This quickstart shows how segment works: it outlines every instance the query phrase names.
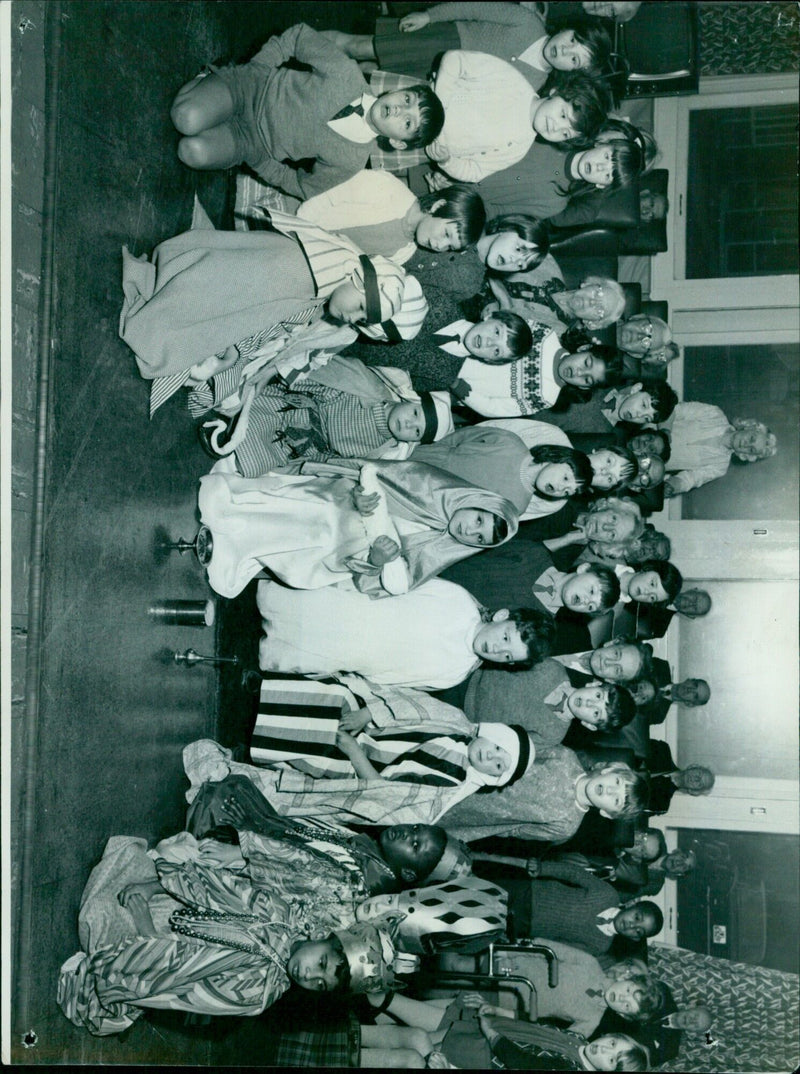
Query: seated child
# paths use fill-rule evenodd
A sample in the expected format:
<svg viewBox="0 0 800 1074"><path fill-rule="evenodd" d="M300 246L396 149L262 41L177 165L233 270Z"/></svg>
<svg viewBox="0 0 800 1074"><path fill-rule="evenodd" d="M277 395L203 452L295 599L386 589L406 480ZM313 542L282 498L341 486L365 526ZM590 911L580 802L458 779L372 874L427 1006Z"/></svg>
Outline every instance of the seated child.
<svg viewBox="0 0 800 1074"><path fill-rule="evenodd" d="M607 422L612 426L622 421L643 425L665 421L672 413L678 401L674 390L665 382L645 379L640 382L613 389L604 396L603 401L606 405L602 409Z"/></svg>
<svg viewBox="0 0 800 1074"><path fill-rule="evenodd" d="M166 841L149 854L144 840L117 836L107 843L102 861L93 869L82 897L78 931L83 949L64 963L59 976L58 1003L70 1022L100 1036L123 1032L148 1006L213 1015L258 1016L293 984L316 991L361 992L392 987L395 948L388 932L369 924L356 924L351 906L348 927L331 931L328 905L312 899L291 900L273 885L254 887L248 878L203 860L171 860L160 851Z"/></svg>
<svg viewBox="0 0 800 1074"><path fill-rule="evenodd" d="M284 380L267 384L254 393L250 407L242 410L229 431L224 417L203 422L201 439L212 458L232 454L238 474L252 478L280 468L297 459L323 462L335 457L406 460L419 443L432 443L454 430L448 393L416 393L406 372L388 367L367 368L357 359L334 355L324 367L309 373L290 388ZM220 444L220 434L227 437Z"/></svg>
<svg viewBox="0 0 800 1074"><path fill-rule="evenodd" d="M613 570L601 564L583 563L573 572L561 572L554 566L547 569L538 577L532 587L534 600L554 615L559 609L565 608L574 613L590 616L600 614L616 605L619 598L620 584Z"/></svg>
<svg viewBox="0 0 800 1074"><path fill-rule="evenodd" d="M212 532L213 548L207 565L209 584L222 596L233 597L264 570L300 590L340 584L381 595L417 587L456 560L511 538L517 529L517 509L499 495L475 487L422 463L410 462L329 465L305 463L302 474L266 474L258 478L245 478L223 469L231 463L221 461L212 473L201 478L198 499L201 521ZM376 491L366 492L358 480L372 482Z"/></svg>
<svg viewBox="0 0 800 1074"><path fill-rule="evenodd" d="M683 580L679 571L671 563L658 560L645 560L628 567L617 567L617 574L619 581L621 599L623 603L632 602L663 607L675 600L680 592Z"/></svg>
<svg viewBox="0 0 800 1074"><path fill-rule="evenodd" d="M119 333L134 352L141 376L154 381L151 393L151 413L184 384L201 384L227 370L232 382L214 386L213 403L229 396L248 374L248 363L256 364L262 349L270 340L287 335L287 324L298 326L319 323L324 316L341 324L356 324L374 340L416 335L428 310L418 283L398 266L383 258L369 259L343 236L333 236L295 217L275 212L270 218L275 231L228 232L198 227L161 243L155 249L152 260L135 258L123 247L123 301Z"/></svg>
<svg viewBox="0 0 800 1074"><path fill-rule="evenodd" d="M412 257L418 246L436 252L459 251L477 243L486 222L486 213L479 193L470 187L454 184L418 199L400 178L386 171L363 170L347 181L309 199L298 207L298 216L332 232L343 233L369 256L380 254L402 264Z"/></svg>
<svg viewBox="0 0 800 1074"><path fill-rule="evenodd" d="M659 149L651 135L622 120L608 120L596 137L591 148L576 151L565 162L565 172L570 179L563 193L571 202L561 213L550 218L551 226L564 228L590 225L602 211L603 201L595 198L586 203L587 196L603 190L609 193L629 185L652 164Z"/></svg>
<svg viewBox="0 0 800 1074"><path fill-rule="evenodd" d="M609 732L630 724L636 713L636 707L632 697L625 688L615 684L596 681L581 687L573 687L564 668L554 658L547 658L530 669L519 672L510 680L489 668L480 668L470 676L463 704L464 713L472 720L479 723L488 718L521 724L527 730L537 750L561 743L574 718L589 730Z"/></svg>
<svg viewBox="0 0 800 1074"><path fill-rule="evenodd" d="M541 321L530 321L532 345L525 355L515 360L502 353L479 355L479 361L468 357L459 371L453 393L471 409L485 417L512 417L533 415L546 408L565 410L574 401L583 401L594 387L620 384L622 376L622 358L614 349L600 344L585 344L573 354L563 346L555 329Z"/></svg>
<svg viewBox="0 0 800 1074"><path fill-rule="evenodd" d="M338 31L325 31L349 56L359 61L376 61L382 69L423 79L428 76L440 52L456 49L491 54L517 66L536 90L553 70L569 71L576 69L603 71L609 62L612 46L607 30L593 20L575 18L568 27L553 34L547 33L543 16L518 4L498 3L487 5L460 2L437 4L424 11L413 12L400 19L378 17L374 35L345 34Z"/></svg>
<svg viewBox="0 0 800 1074"><path fill-rule="evenodd" d="M596 448L587 453L593 472L592 488L605 492L615 491L630 485L638 476L638 458L633 452L626 448L615 445Z"/></svg>
<svg viewBox="0 0 800 1074"><path fill-rule="evenodd" d="M182 87L172 105L170 118L182 137L177 151L181 162L197 169L223 169L246 163L267 182L293 196L307 198L340 183L365 167L378 138L395 150L427 145L442 129L444 117L441 101L425 84L375 97L356 64L320 33L300 23L269 40L249 63L206 71ZM286 161L297 162L311 158L315 161L310 171L293 168ZM286 66L292 59L309 66L311 71Z"/></svg>
<svg viewBox="0 0 800 1074"><path fill-rule="evenodd" d="M445 110L445 122L439 135L426 146L426 155L448 175L460 181L478 182L486 176L510 166L523 158L537 138L576 148L589 143L611 111L611 95L605 83L584 71L558 72L552 76L549 95L540 97L521 73L506 61L483 53L454 50L444 53L432 82Z"/></svg>
<svg viewBox="0 0 800 1074"><path fill-rule="evenodd" d="M589 809L597 809L603 818L636 817L646 807L648 786L646 777L623 764L599 765L588 771L573 751L560 744L539 750L531 770L513 786L501 794L469 799L456 804L442 819L443 826L459 838L468 842L493 836L512 837L553 842L566 841L576 832Z"/></svg>
<svg viewBox="0 0 800 1074"><path fill-rule="evenodd" d="M427 690L444 689L461 681L484 660L509 666L509 670L527 666L549 654L552 625L543 614L527 610L486 612L466 591L451 583L433 579L404 595L374 601L364 594L331 588L307 591L290 591L274 583L260 581L256 601L263 620L264 635L259 646L259 665L263 670L312 674L331 674L346 668L379 683L416 687ZM331 630L331 623L346 623L347 630Z"/></svg>

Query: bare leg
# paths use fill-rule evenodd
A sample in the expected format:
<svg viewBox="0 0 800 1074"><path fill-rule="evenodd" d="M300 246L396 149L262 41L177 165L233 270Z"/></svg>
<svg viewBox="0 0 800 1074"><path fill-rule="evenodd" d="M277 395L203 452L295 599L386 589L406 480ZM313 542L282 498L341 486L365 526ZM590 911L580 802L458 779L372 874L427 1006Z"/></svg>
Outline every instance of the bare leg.
<svg viewBox="0 0 800 1074"><path fill-rule="evenodd" d="M181 88L173 101L170 114L174 126L182 135L195 135L215 127L232 117L234 105L234 101L224 80L213 74L200 74Z"/></svg>
<svg viewBox="0 0 800 1074"><path fill-rule="evenodd" d="M362 1066L410 1066L414 1068L425 1067L425 1057L433 1050L433 1044L427 1033L420 1029L400 1026L365 1026L361 1026ZM381 1061L378 1052L386 1052L390 1059L389 1063ZM368 1057L372 1062L366 1062L364 1051L371 1053ZM404 1062L397 1061L401 1054Z"/></svg>
<svg viewBox="0 0 800 1074"><path fill-rule="evenodd" d="M403 1069L424 1069L426 1064L423 1056L412 1049L400 1048L395 1049L381 1048L366 1048L362 1046L360 1058L360 1067L376 1069L375 1070L396 1068Z"/></svg>
<svg viewBox="0 0 800 1074"><path fill-rule="evenodd" d="M181 138L177 151L178 156L182 163L196 170L212 170L230 168L242 162L240 157L235 136L227 123L221 123L194 136Z"/></svg>
<svg viewBox="0 0 800 1074"><path fill-rule="evenodd" d="M321 33L347 55L356 60L376 60L372 35L361 35L344 33L337 30L328 30Z"/></svg>

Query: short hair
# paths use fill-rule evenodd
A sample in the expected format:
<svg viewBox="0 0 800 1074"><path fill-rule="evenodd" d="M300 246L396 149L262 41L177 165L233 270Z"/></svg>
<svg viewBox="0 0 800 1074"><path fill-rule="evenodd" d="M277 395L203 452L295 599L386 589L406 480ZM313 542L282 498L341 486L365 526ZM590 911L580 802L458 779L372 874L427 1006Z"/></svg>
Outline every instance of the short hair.
<svg viewBox="0 0 800 1074"><path fill-rule="evenodd" d="M506 539L508 535L508 525L506 520L501 515L493 515L494 520L493 531L492 546L496 546Z"/></svg>
<svg viewBox="0 0 800 1074"><path fill-rule="evenodd" d="M661 348L649 351L640 359L644 364L657 362L661 364L665 367L670 362L676 359L680 356L680 349L677 343L670 341ZM652 318L655 320L659 318ZM661 357L663 354L663 361Z"/></svg>
<svg viewBox="0 0 800 1074"><path fill-rule="evenodd" d="M618 774L625 788L625 801L622 808L614 816L620 818L624 817L628 818L635 817L644 811L649 803L650 791L648 776L643 773L635 771L627 764L620 762L609 764L600 760L593 768L594 771L602 771L606 769L612 769Z"/></svg>
<svg viewBox="0 0 800 1074"><path fill-rule="evenodd" d="M636 572L652 571L658 575L662 586L668 596L665 601L654 602L652 606L659 607L664 607L673 601L680 591L683 583L683 579L681 573L672 563L658 559L644 560L631 564Z"/></svg>
<svg viewBox="0 0 800 1074"><path fill-rule="evenodd" d="M571 106L575 116L576 137L559 143L561 148L586 148L592 141L605 122L614 105L611 92L603 79L587 70L580 70L564 72L553 70L539 92L541 98L553 94L560 97Z"/></svg>
<svg viewBox="0 0 800 1074"><path fill-rule="evenodd" d="M700 793L705 794L709 793L715 784L715 775L713 771L706 766L698 764L690 764L680 771L685 773L691 770L700 770L708 774L709 780L709 785Z"/></svg>
<svg viewBox="0 0 800 1074"><path fill-rule="evenodd" d="M636 714L636 706L633 696L623 685L615 683L608 683L605 688L606 698L606 719L603 724L603 730L610 731L618 730L630 723Z"/></svg>
<svg viewBox="0 0 800 1074"><path fill-rule="evenodd" d="M642 386L641 390L647 393L651 398L653 405L655 423L659 424L669 418L679 400L675 392L670 385L663 381L650 378L643 378L641 382Z"/></svg>
<svg viewBox="0 0 800 1074"><path fill-rule="evenodd" d="M462 184L453 184L440 190L422 195L418 201L423 211L437 217L452 220L456 223L461 248L465 248L476 243L483 232L486 222L487 214L481 195L475 190ZM441 201L445 201L435 209L431 207Z"/></svg>
<svg viewBox="0 0 800 1074"><path fill-rule="evenodd" d="M614 607L620 596L620 585L618 577L613 569L605 565L597 563L590 563L588 573L594 574L598 581L601 595L601 609L606 610Z"/></svg>
<svg viewBox="0 0 800 1074"><path fill-rule="evenodd" d="M651 1069L651 1059L648 1049L644 1044L625 1034L617 1034L618 1038L624 1040L627 1046L625 1051L619 1053L615 1070L622 1071L638 1071L645 1072Z"/></svg>
<svg viewBox="0 0 800 1074"><path fill-rule="evenodd" d="M555 403L550 408L553 413L563 413L573 404L589 403L597 390L620 386L625 378L623 355L617 349L611 346L596 343L590 340L588 353L601 360L604 365L604 377L590 388L584 388L574 385L567 385L561 388ZM572 349L566 341L567 336L575 330L569 329L561 337L560 344L572 353L576 353L584 343ZM584 335L582 327L577 331Z"/></svg>
<svg viewBox="0 0 800 1074"><path fill-rule="evenodd" d="M665 837L663 831L657 828L650 828L648 827L643 830L648 834L652 834L657 837L658 845L658 851L654 858L644 860L654 861L663 856L667 853L667 846Z"/></svg>
<svg viewBox="0 0 800 1074"><path fill-rule="evenodd" d="M583 68L597 72L602 72L609 63L613 47L613 43L610 35L604 26L592 19L583 17L574 17L564 29L573 32L576 42L584 46L590 54L591 60L589 68Z"/></svg>
<svg viewBox="0 0 800 1074"><path fill-rule="evenodd" d="M663 982L647 977L636 976L629 978L643 989L639 1001L638 1013L622 1016L638 1022L650 1022L662 1016L671 996L669 989Z"/></svg>
<svg viewBox="0 0 800 1074"><path fill-rule="evenodd" d="M593 475L591 464L586 454L575 449L564 445L553 445L544 444L537 445L530 449L531 460L536 463L564 463L568 465L581 488L590 486Z"/></svg>
<svg viewBox="0 0 800 1074"><path fill-rule="evenodd" d="M445 114L443 104L431 87L423 83L409 87L409 92L414 92L417 96L419 107L420 123L416 133L412 136L404 140L408 149L421 148L428 145L436 139L444 126Z"/></svg>
<svg viewBox="0 0 800 1074"><path fill-rule="evenodd" d="M620 283L608 277L590 275L583 280L582 284L602 285L604 289L610 292L614 298L614 304L607 316L598 320L591 320L587 323L591 325L593 329L600 329L610 326L620 319L627 303L625 293Z"/></svg>
<svg viewBox="0 0 800 1074"><path fill-rule="evenodd" d="M736 431L758 431L764 433L766 440L764 455L757 454L745 455L736 454L736 458L749 462L757 461L774 456L778 450L776 437L765 424L755 419L737 418L731 423Z"/></svg>
<svg viewBox="0 0 800 1074"><path fill-rule="evenodd" d="M335 970L336 984L334 991L337 993L349 992L351 979L349 964L341 942L338 936L332 932L326 938L326 942L329 943L340 958L340 960Z"/></svg>
<svg viewBox="0 0 800 1074"><path fill-rule="evenodd" d="M650 427L644 429L638 428L628 433L627 442L629 444L631 439L644 433L657 436L661 439L662 445L661 458L666 462L670 459L671 453L671 436L669 431L665 429L657 429Z"/></svg>
<svg viewBox="0 0 800 1074"><path fill-rule="evenodd" d="M522 316L510 310L502 309L494 312L490 315L489 320L496 320L505 325L507 330L507 343L514 357L522 357L530 351L533 343L531 326Z"/></svg>
<svg viewBox="0 0 800 1074"><path fill-rule="evenodd" d="M646 933L647 937L652 937L660 932L664 925L664 919L662 911L656 903L651 900L644 899L637 902L630 902L626 904L626 908L632 905L636 905L647 913L650 917L652 921L652 929L648 929Z"/></svg>
<svg viewBox="0 0 800 1074"><path fill-rule="evenodd" d="M550 245L549 231L545 223L537 217L522 213L511 213L494 217L485 224L484 234L488 235L499 234L503 232L513 232L527 242L535 244L537 249L531 252L531 260L527 263L525 272L538 266L549 251ZM486 271L490 276L503 275L497 273L486 265Z"/></svg>
<svg viewBox="0 0 800 1074"><path fill-rule="evenodd" d="M599 497L588 504L587 512L592 513L611 508L632 516L635 521L635 527L633 535L630 540L638 539L644 530L645 523L641 513L641 509L637 503L628 497L611 495Z"/></svg>
<svg viewBox="0 0 800 1074"><path fill-rule="evenodd" d="M530 669L534 665L550 656L554 647L556 628L554 618L547 613L530 608L517 608L509 610L508 621L516 624L520 638L528 650L528 655L524 660L511 665L501 665L509 671Z"/></svg>
<svg viewBox="0 0 800 1074"><path fill-rule="evenodd" d="M617 117L613 117L607 120L598 134L596 141L602 144L623 139L639 147L643 160L642 172L646 173L651 169L657 158L659 150L656 140L651 133Z"/></svg>
<svg viewBox="0 0 800 1074"><path fill-rule="evenodd" d="M609 445L605 449L623 460L624 465L621 468L621 475L619 481L610 487L607 491L613 491L624 486L629 481L635 479L638 472L638 461L637 457L630 449L616 445Z"/></svg>

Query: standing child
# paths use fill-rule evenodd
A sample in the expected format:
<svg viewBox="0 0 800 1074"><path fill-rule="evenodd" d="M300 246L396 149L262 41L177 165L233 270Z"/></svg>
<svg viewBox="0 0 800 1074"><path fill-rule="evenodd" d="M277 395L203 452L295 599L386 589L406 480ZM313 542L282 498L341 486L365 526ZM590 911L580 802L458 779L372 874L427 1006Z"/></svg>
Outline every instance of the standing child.
<svg viewBox="0 0 800 1074"><path fill-rule="evenodd" d="M259 646L259 666L264 670L305 674L334 673L343 669L355 671L378 683L411 686L429 690L444 689L461 681L483 661L523 668L548 654L552 627L546 616L528 610L485 612L467 592L454 584L434 579L405 595L374 601L364 594L333 589L293 592L271 582L259 582L257 600L265 634Z"/></svg>
<svg viewBox="0 0 800 1074"><path fill-rule="evenodd" d="M182 162L196 169L222 169L245 163L272 185L303 199L342 182L366 166L371 149L381 140L395 150L427 145L441 130L444 118L441 102L425 84L375 97L356 64L321 34L302 23L269 40L249 63L205 72L182 87L171 107L172 121L182 136L177 152ZM286 161L297 162L311 158L316 162L309 172L291 167ZM311 71L286 66L292 59L309 66Z"/></svg>

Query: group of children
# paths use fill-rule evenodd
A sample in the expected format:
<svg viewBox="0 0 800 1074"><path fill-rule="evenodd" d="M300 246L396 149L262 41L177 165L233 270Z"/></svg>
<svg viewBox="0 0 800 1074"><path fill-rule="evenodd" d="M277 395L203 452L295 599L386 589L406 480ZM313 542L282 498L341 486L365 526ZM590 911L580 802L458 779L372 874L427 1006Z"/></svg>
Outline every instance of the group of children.
<svg viewBox="0 0 800 1074"><path fill-rule="evenodd" d="M704 704L711 693L702 679L677 684L644 639L662 636L674 614L695 617L711 610L707 593L685 589L667 538L646 521L655 489L672 496L693 485L698 436L665 378L674 349L667 324L642 313L619 324L616 346L597 344L591 333L619 322L626 302L619 283L592 275L570 290L549 248L548 217L567 200L630 183L653 164L653 138L610 115L620 89L608 31L598 18L550 33L539 15L515 3L445 3L379 26L369 39L297 25L268 41L248 65L207 69L180 90L171 109L182 163L203 170L246 164L281 196L251 230L221 231L196 207L192 230L158 244L150 259L124 252L121 334L151 385L151 414L184 386L203 449L216 460L198 490L204 562L213 591L232 599L254 580L262 627L258 709L246 763L210 739L190 744L184 754L191 803L186 831L149 852L142 839L112 838L83 895L79 952L62 968L58 1000L68 1017L99 1035L121 1031L148 1006L211 1014L256 1014L296 989L368 995L323 1029L344 1065L557 1067L594 1070L646 1069L675 1053L675 1035L708 1029L708 1011L682 1007L646 968L646 940L664 925L657 905L630 896L682 867L647 839L646 814L665 811L675 792L708 793L714 774L700 765L680 770L646 732L673 703ZM395 988L422 959L450 968L507 938L544 941L559 955L559 985L551 988L534 953L505 955L505 969L537 985L538 1016L570 1027L508 1019L513 1012L477 993L418 999ZM505 836L579 848L581 857L513 860L465 844ZM757 422L720 428L719 459L766 457L775 438ZM417 198L395 173L427 158L429 194ZM540 179L507 198L509 172L540 168Z"/></svg>

